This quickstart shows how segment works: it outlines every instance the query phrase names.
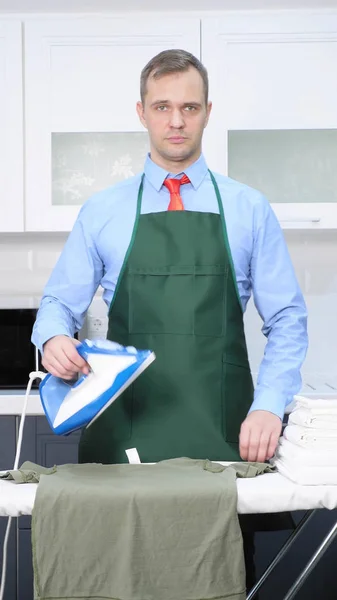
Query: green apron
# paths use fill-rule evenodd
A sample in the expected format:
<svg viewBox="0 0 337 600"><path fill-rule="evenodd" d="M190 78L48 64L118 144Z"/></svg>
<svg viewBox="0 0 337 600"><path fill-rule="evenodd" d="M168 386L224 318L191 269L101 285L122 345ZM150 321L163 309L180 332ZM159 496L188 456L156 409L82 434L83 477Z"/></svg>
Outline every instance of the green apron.
<svg viewBox="0 0 337 600"><path fill-rule="evenodd" d="M127 462L126 449L136 447L142 462L153 462L183 456L196 459L239 460L238 439L239 431L253 400L253 387L244 332L243 316L227 234L221 197L216 181L210 172L219 207L219 214L188 211L169 211L141 215L143 179L139 188L136 217L131 241L119 277L109 313L108 338L122 344L155 351L156 360L81 436L79 462L122 463Z"/></svg>

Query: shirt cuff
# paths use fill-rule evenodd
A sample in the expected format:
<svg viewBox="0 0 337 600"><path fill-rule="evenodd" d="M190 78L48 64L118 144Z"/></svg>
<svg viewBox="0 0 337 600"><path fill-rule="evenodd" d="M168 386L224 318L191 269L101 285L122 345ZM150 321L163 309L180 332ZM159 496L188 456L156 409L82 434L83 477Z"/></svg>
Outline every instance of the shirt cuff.
<svg viewBox="0 0 337 600"><path fill-rule="evenodd" d="M42 333L38 335L33 332L32 339L32 343L37 347L41 354L42 356L43 354L43 345L50 339L58 335L64 335L68 337L72 337L69 331L65 328L58 328L57 331L50 329L49 331L45 331Z"/></svg>
<svg viewBox="0 0 337 600"><path fill-rule="evenodd" d="M258 410L262 410L270 412L277 416L283 421L284 414L286 405L292 401L292 397L285 397L284 394L274 391L270 389L260 390L257 388L254 395L254 400L248 413Z"/></svg>

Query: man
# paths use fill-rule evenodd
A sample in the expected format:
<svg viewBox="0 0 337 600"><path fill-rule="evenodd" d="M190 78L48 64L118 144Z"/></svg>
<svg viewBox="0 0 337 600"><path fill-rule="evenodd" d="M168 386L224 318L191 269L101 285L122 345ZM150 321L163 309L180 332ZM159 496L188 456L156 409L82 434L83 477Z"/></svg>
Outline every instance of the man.
<svg viewBox="0 0 337 600"><path fill-rule="evenodd" d="M306 310L279 225L268 203L259 192L223 176L210 173L201 151L202 136L211 112L206 69L196 58L183 50L169 50L159 54L148 63L141 73L141 102L137 103L138 116L149 133L151 153L146 159L144 173L97 194L83 206L59 260L46 287L33 332L33 341L43 352L43 365L51 374L70 379L79 371L86 373L89 368L77 353L74 332L80 329L87 309L99 284L104 288L104 299L109 308L108 338L123 344L154 350L157 357L152 366L82 435L79 457L81 462L126 462L125 448L136 446L143 463L181 456L226 460L264 461L273 455L280 433L285 406L300 388L300 370L307 348ZM252 290L258 311L264 322L263 330L268 339L255 392L252 387L242 317Z"/></svg>

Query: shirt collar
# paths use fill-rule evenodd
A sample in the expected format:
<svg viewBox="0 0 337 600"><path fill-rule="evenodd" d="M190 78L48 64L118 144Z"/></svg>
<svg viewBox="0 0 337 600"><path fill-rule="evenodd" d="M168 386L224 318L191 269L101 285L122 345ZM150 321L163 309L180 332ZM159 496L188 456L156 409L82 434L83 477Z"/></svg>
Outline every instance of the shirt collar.
<svg viewBox="0 0 337 600"><path fill-rule="evenodd" d="M144 171L146 177L155 189L159 191L162 186L164 181L168 176L174 178L180 178L184 172L188 176L193 187L195 190L199 187L206 175L208 170L203 154L184 171L174 175L170 173L153 162L149 154L148 154L145 162Z"/></svg>

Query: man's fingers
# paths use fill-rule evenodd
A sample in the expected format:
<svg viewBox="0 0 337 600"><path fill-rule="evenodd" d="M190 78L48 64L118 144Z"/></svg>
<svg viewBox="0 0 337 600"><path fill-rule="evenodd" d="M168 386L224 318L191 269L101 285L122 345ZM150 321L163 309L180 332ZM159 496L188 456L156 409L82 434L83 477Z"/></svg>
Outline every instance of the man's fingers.
<svg viewBox="0 0 337 600"><path fill-rule="evenodd" d="M75 364L70 361L65 354L62 349L54 353L49 352L45 354L45 358L46 362L52 365L56 369L58 369L62 376L76 372L78 369Z"/></svg>
<svg viewBox="0 0 337 600"><path fill-rule="evenodd" d="M45 343L42 363L45 368L55 376L67 379L73 379L79 371L87 375L90 370L88 363L81 357L76 348L79 342L76 340L63 335L55 336Z"/></svg>
<svg viewBox="0 0 337 600"><path fill-rule="evenodd" d="M274 456L279 439L279 433L278 431L274 431L271 435L270 437L266 458L269 459L273 457Z"/></svg>
<svg viewBox="0 0 337 600"><path fill-rule="evenodd" d="M77 371L73 370L66 369L58 359L53 356L48 359L44 358L42 362L43 366L53 375L65 379L72 379Z"/></svg>
<svg viewBox="0 0 337 600"><path fill-rule="evenodd" d="M85 360L80 355L76 349L76 346L72 344L67 344L66 347L62 347L62 351L65 357L69 362L69 364L71 364L75 366L77 370L82 370L87 364Z"/></svg>
<svg viewBox="0 0 337 600"><path fill-rule="evenodd" d="M250 437L250 429L244 422L241 427L239 439L239 445L240 455L243 460L247 460L248 458L248 453Z"/></svg>
<svg viewBox="0 0 337 600"><path fill-rule="evenodd" d="M259 429L253 428L252 427L250 434L250 439L248 453L248 461L251 462L256 462L259 449L261 432Z"/></svg>
<svg viewBox="0 0 337 600"><path fill-rule="evenodd" d="M262 410L258 410L250 412L241 426L240 435L240 454L242 459L251 462L264 462L274 455L278 442L282 427L282 421L278 416L268 411Z"/></svg>
<svg viewBox="0 0 337 600"><path fill-rule="evenodd" d="M76 373L71 374L73 375L66 374L62 375L58 369L56 369L50 365L47 367L45 367L51 375L56 376L54 377L60 378L66 380L72 380L76 374Z"/></svg>
<svg viewBox="0 0 337 600"><path fill-rule="evenodd" d="M262 432L261 434L259 446L256 461L259 462L265 462L267 455L270 442L270 433L268 432Z"/></svg>

